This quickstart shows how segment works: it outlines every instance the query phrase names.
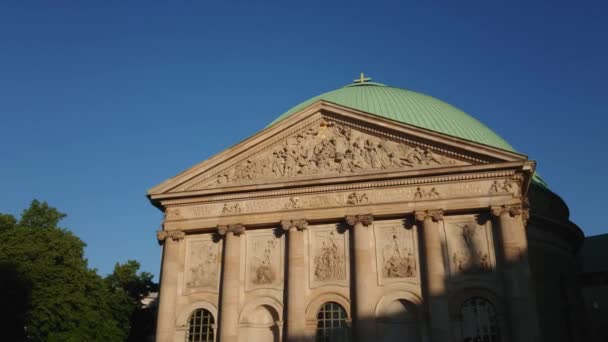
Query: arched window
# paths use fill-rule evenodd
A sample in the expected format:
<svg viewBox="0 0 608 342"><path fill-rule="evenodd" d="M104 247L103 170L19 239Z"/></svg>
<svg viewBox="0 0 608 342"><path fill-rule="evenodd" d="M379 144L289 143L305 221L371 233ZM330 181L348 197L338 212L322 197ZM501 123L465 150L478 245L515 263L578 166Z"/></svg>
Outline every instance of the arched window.
<svg viewBox="0 0 608 342"><path fill-rule="evenodd" d="M468 299L463 303L461 308L462 322L462 336L464 342L474 342L478 341L491 342L499 342L500 338L497 315L494 305L486 299L481 297L473 297Z"/></svg>
<svg viewBox="0 0 608 342"><path fill-rule="evenodd" d="M192 314L189 321L188 326L186 340L188 342L214 342L214 332L213 327L214 323L214 319L212 315L208 310L204 309L196 309Z"/></svg>
<svg viewBox="0 0 608 342"><path fill-rule="evenodd" d="M349 340L349 330L346 324L347 315L345 309L340 304L333 302L327 302L322 306L317 315L317 325L316 342L340 342Z"/></svg>

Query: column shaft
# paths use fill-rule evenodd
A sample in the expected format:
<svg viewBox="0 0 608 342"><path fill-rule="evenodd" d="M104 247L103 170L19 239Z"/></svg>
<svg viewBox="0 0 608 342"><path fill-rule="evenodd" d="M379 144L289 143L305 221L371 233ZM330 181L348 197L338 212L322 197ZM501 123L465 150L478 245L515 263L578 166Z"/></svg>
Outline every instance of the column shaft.
<svg viewBox="0 0 608 342"><path fill-rule="evenodd" d="M297 221L286 221L282 222L282 228L288 232L287 259L287 297L287 315L286 319L287 327L287 341L292 342L305 340L305 314L306 307L305 285L304 276L305 272L304 267L304 230L307 226L306 221L301 220Z"/></svg>
<svg viewBox="0 0 608 342"><path fill-rule="evenodd" d="M176 315L177 281L177 277L179 270L179 241L184 238L184 233L180 231L171 231L169 232L161 231L156 234L160 241L164 242L163 247L163 251L159 300L159 306L157 320L156 342L166 342L173 341L173 337L176 323Z"/></svg>
<svg viewBox="0 0 608 342"><path fill-rule="evenodd" d="M447 295L446 276L440 231L440 223L443 219L443 213L441 210L416 213L417 219L423 223L421 234L423 242L424 252L424 258L423 262L426 270L423 274L424 278L423 284L426 286L426 300L428 308L430 333L431 341L436 342L450 341L450 320L449 316Z"/></svg>
<svg viewBox="0 0 608 342"><path fill-rule="evenodd" d="M499 218L499 234L501 239L502 267L510 323L511 339L515 341L539 341L539 332L537 310L532 288L531 275L528 257L528 246L526 233L522 215L528 214L522 210L520 206L504 206L492 208L493 214Z"/></svg>
<svg viewBox="0 0 608 342"><path fill-rule="evenodd" d="M244 232L244 227L237 225L218 228L221 235L225 235L224 244L224 253L222 277L223 281L221 291L220 321L219 322L220 342L238 342L238 317L239 303L240 281L240 240L239 235Z"/></svg>
<svg viewBox="0 0 608 342"><path fill-rule="evenodd" d="M362 342L374 341L376 333L375 328L375 305L373 295L373 289L376 279L374 275L372 264L373 260L372 246L371 225L374 218L370 215L361 215L363 216L346 217L347 222L353 227L351 231L353 235L354 247L354 254L353 258L354 264L355 311L355 326L356 332L355 336L357 341Z"/></svg>

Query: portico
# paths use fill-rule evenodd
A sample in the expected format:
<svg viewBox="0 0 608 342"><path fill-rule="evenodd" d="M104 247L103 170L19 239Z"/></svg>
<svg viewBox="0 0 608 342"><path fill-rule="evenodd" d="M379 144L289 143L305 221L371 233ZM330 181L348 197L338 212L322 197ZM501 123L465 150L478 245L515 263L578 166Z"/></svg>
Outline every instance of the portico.
<svg viewBox="0 0 608 342"><path fill-rule="evenodd" d="M159 239L164 245L157 341L307 341L320 340L390 341L397 337L410 341L463 341L480 336L495 341L539 341L540 331L526 229L529 190L534 178L535 163L521 153L427 129L319 99L299 109L254 136L150 190L149 199L166 213ZM198 303L208 319L193 331L192 303ZM370 87L362 77L357 87Z"/></svg>

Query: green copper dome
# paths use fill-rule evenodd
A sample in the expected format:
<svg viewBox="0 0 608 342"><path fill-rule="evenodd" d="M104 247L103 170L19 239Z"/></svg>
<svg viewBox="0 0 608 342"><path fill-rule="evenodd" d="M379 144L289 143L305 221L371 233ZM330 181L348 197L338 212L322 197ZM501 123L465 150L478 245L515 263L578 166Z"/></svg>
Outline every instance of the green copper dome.
<svg viewBox="0 0 608 342"><path fill-rule="evenodd" d="M316 96L297 105L274 120L270 126L316 102L322 100L359 110L393 120L471 141L515 152L515 150L510 144L481 122L459 109L440 100L427 95L404 89L397 88L374 82L366 82L362 75L360 80L355 80L356 83ZM532 183L548 190L547 185L538 174L535 174Z"/></svg>
<svg viewBox="0 0 608 342"><path fill-rule="evenodd" d="M280 116L271 123L273 124L293 114L319 100L323 100L369 113L400 122L502 149L514 151L513 147L489 128L471 116L455 107L433 97L412 91L372 82L362 82L353 84L319 95L301 103Z"/></svg>

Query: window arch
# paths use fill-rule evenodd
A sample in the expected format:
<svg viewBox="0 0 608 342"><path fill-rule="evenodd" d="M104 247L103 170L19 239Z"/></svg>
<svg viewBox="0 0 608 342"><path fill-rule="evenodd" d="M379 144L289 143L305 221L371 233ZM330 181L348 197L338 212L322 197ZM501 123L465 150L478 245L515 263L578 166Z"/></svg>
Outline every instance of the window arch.
<svg viewBox="0 0 608 342"><path fill-rule="evenodd" d="M500 342L499 326L495 306L488 300L482 297L471 297L463 302L460 312L462 317L461 327L462 331L463 342L472 342L479 341L496 342Z"/></svg>
<svg viewBox="0 0 608 342"><path fill-rule="evenodd" d="M203 309L196 309L191 315L188 324L186 339L187 342L214 342L214 320L213 316L209 310Z"/></svg>
<svg viewBox="0 0 608 342"><path fill-rule="evenodd" d="M349 340L349 329L346 323L347 317L346 310L339 304L335 302L326 302L317 313L317 323L316 342L340 342Z"/></svg>

